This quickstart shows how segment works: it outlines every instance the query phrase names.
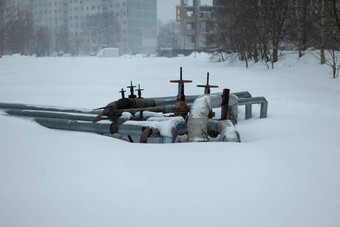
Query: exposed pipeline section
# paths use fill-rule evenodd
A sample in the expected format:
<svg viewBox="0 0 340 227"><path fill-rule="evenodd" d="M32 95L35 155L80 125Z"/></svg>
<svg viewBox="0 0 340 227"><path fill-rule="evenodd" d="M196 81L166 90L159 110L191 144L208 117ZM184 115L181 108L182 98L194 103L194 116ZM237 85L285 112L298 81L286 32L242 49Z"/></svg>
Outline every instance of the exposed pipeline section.
<svg viewBox="0 0 340 227"><path fill-rule="evenodd" d="M52 129L57 129L73 131L89 132L101 134L112 134L114 124L97 124L89 122L85 122L74 120L57 119L45 118L35 118L34 120L39 124L45 127Z"/></svg>
<svg viewBox="0 0 340 227"><path fill-rule="evenodd" d="M101 111L96 111L81 109L77 109L65 108L48 106L28 105L24 104L10 103L0 103L0 109L10 109L29 110L45 111L60 112L73 113L92 114L99 114L100 112Z"/></svg>
<svg viewBox="0 0 340 227"><path fill-rule="evenodd" d="M39 124L48 128L75 131L89 132L111 136L133 142L138 140L141 143L152 142L158 141L159 143L190 142L203 142L211 140L225 142L240 142L240 136L235 127L237 123L238 111L238 106L245 105L245 119L250 119L252 116L252 104L261 104L260 118L267 118L268 102L264 97L254 97L247 91L231 93L229 89L225 89L220 93L210 93L210 88L218 88L218 85L210 85L210 76L207 72L207 80L206 84L196 86L204 88L204 95L197 95L185 96L184 89L185 84L193 82L190 80L184 80L182 74L182 68L180 68L180 76L178 80L172 80L169 82L178 84L178 91L177 96L146 98L142 97L142 90L139 83L137 90L131 81L128 87L130 94L125 96L126 91L122 88L119 92L121 93L121 98L102 107L93 110L62 108L50 106L39 106L20 104L4 103L0 103L0 109L4 109L7 114L14 116L20 116L32 118ZM221 119L215 119L216 115L213 111L218 108L221 110ZM103 120L107 122L96 123L94 123ZM112 121L109 124L107 120Z"/></svg>
<svg viewBox="0 0 340 227"><path fill-rule="evenodd" d="M208 128L210 131L214 131L220 134L220 138L219 141L224 142L241 142L240 136L238 132L233 124L230 120L225 120L219 121L211 119L209 119L208 122Z"/></svg>
<svg viewBox="0 0 340 227"><path fill-rule="evenodd" d="M54 112L49 112L22 110L7 110L6 113L10 115L17 116L31 117L46 118L60 119L71 120L91 121L95 118L95 116L77 115L62 113L58 112L52 113Z"/></svg>
<svg viewBox="0 0 340 227"><path fill-rule="evenodd" d="M252 118L252 113L251 108L247 110L247 106L251 106L253 104L261 104L260 113L260 118L266 118L267 116L268 105L268 101L264 98L266 97L255 97L251 98L242 98L238 100L238 105L245 105L246 107L245 119L249 119Z"/></svg>

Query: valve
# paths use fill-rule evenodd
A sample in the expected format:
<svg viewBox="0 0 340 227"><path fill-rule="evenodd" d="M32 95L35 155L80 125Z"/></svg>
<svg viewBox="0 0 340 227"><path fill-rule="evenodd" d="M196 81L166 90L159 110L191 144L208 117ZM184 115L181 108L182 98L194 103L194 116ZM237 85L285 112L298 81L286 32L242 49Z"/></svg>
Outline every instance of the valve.
<svg viewBox="0 0 340 227"><path fill-rule="evenodd" d="M192 80L183 80L182 75L182 67L180 67L180 79L178 80L170 80L170 83L178 83L178 90L177 101L174 108L173 107L173 112L175 116L181 116L184 118L186 118L188 114L189 110L190 110L185 101L184 87L184 83L192 83Z"/></svg>
<svg viewBox="0 0 340 227"><path fill-rule="evenodd" d="M118 92L121 93L122 97L122 99L125 99L125 95L126 89L125 91L122 87L121 89L122 90Z"/></svg>
<svg viewBox="0 0 340 227"><path fill-rule="evenodd" d="M170 83L178 83L178 91L177 100L180 101L185 101L184 88L184 83L192 83L192 80L183 80L182 77L182 67L180 67L180 80L170 80Z"/></svg>
<svg viewBox="0 0 340 227"><path fill-rule="evenodd" d="M126 87L129 88L130 88L130 93L129 98L136 98L136 95L134 95L134 88L137 86L133 86L132 81L129 83L132 85Z"/></svg>
<svg viewBox="0 0 340 227"><path fill-rule="evenodd" d="M209 85L209 71L207 74L207 81L206 85L197 85L197 87L202 87L206 88L204 90L204 94L210 94L210 88L218 88L218 86L216 85Z"/></svg>
<svg viewBox="0 0 340 227"><path fill-rule="evenodd" d="M140 86L140 84L138 84L138 89L134 90L138 92L138 98L141 99L142 97L142 93L141 92L145 89L141 89Z"/></svg>

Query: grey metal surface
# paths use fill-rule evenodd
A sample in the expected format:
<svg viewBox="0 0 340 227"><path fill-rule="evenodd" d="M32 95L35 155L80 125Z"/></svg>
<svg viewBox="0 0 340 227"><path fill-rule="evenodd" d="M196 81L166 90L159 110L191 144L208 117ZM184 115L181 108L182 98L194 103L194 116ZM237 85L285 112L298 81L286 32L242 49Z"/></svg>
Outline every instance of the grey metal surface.
<svg viewBox="0 0 340 227"><path fill-rule="evenodd" d="M35 118L34 120L41 125L48 128L55 129L67 130L71 131L75 131L90 132L102 134L111 134L111 125L113 124L99 124L87 122L83 122L75 120L56 119L46 118Z"/></svg>
<svg viewBox="0 0 340 227"><path fill-rule="evenodd" d="M173 105L175 104L177 100L177 96L167 96L165 97L153 97L149 98L155 100L156 106ZM234 95L239 98L247 98L252 97L250 93L248 91L244 91L242 92L238 92L232 93L230 94ZM197 98L201 96L202 95L192 95L190 96L185 96L185 100L189 105L189 103L193 103ZM221 91L220 93L211 93L210 95L214 96L218 95L222 96L222 95ZM228 101L232 103L232 100L230 100Z"/></svg>
<svg viewBox="0 0 340 227"><path fill-rule="evenodd" d="M77 113L94 114L98 114L102 111L95 111L83 109L78 108L80 109L74 108L76 109L58 107L48 106L31 105L12 103L0 103L0 109L11 109L30 110L51 111L56 112L60 112Z"/></svg>
<svg viewBox="0 0 340 227"><path fill-rule="evenodd" d="M218 132L220 135L220 141L223 142L241 142L239 134L235 127L230 120L225 120L219 121L211 119L209 119L208 122L208 129L212 131Z"/></svg>
<svg viewBox="0 0 340 227"><path fill-rule="evenodd" d="M255 104L261 104L260 114L260 118L266 118L267 116L268 105L268 101L264 98L266 97L254 97L250 98L240 98L238 101L238 105L246 105L244 106ZM251 111L249 112L246 111L246 115L245 117L246 119L250 119L251 117Z"/></svg>
<svg viewBox="0 0 340 227"><path fill-rule="evenodd" d="M4 112L8 113L9 115L20 116L30 117L49 118L59 119L76 120L87 121L91 121L96 117L94 116L79 115L75 115L64 113L58 112L52 113L54 112L47 112L24 110L8 110Z"/></svg>
<svg viewBox="0 0 340 227"><path fill-rule="evenodd" d="M139 136L141 135L143 131L146 127L138 125L123 124L119 126L118 133L122 135ZM152 128L153 132L152 131L151 137L158 137L160 134L159 130L155 128Z"/></svg>

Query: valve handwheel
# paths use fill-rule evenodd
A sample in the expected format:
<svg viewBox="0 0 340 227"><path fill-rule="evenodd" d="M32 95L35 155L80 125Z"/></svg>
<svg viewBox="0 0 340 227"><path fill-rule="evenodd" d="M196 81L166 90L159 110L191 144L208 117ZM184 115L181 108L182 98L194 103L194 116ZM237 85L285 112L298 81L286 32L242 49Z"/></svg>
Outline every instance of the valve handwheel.
<svg viewBox="0 0 340 227"><path fill-rule="evenodd" d="M180 101L185 101L184 88L184 83L192 83L192 80L183 80L182 75L182 67L180 67L180 80L170 80L170 83L178 83L178 93L177 100Z"/></svg>
<svg viewBox="0 0 340 227"><path fill-rule="evenodd" d="M204 93L205 94L210 94L210 88L218 88L218 86L216 85L209 85L209 71L207 74L207 84L205 85L197 85L197 87L203 87L205 88Z"/></svg>

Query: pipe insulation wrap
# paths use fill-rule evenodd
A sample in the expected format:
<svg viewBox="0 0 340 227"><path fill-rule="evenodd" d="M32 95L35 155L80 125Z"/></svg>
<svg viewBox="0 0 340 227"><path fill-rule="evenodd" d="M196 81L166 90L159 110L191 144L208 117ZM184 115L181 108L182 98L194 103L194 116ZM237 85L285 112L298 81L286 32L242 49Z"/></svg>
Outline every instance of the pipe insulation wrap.
<svg viewBox="0 0 340 227"><path fill-rule="evenodd" d="M208 126L209 130L215 131L219 133L220 135L220 141L223 142L241 142L239 133L238 132L233 124L230 120L216 121L218 120L209 119L208 122Z"/></svg>
<svg viewBox="0 0 340 227"><path fill-rule="evenodd" d="M191 107L188 120L187 126L188 134L188 139L187 137L188 142L203 142L208 141L208 131L207 127L209 112L211 109L210 100L211 102L211 96L207 95L199 97L195 100ZM217 98L217 96L213 98Z"/></svg>

